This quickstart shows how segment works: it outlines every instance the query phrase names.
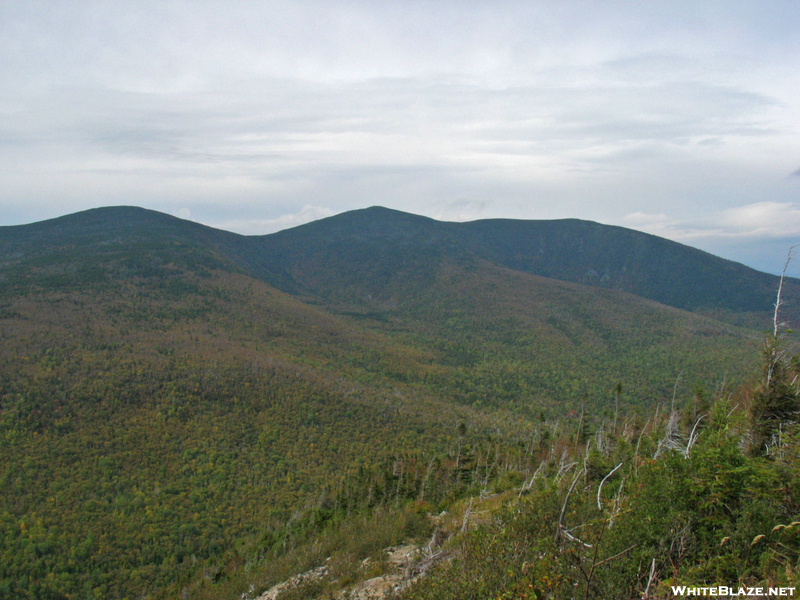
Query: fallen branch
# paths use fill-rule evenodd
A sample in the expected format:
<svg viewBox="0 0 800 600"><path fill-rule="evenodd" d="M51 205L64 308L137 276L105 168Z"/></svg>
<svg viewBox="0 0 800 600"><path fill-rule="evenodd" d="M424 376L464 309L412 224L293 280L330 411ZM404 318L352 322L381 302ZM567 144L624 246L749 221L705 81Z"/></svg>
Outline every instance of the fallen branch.
<svg viewBox="0 0 800 600"><path fill-rule="evenodd" d="M706 415L700 415L697 419L692 430L687 443L686 449L684 453L685 458L689 458L690 451L697 439L695 435L696 429L700 422Z"/></svg>
<svg viewBox="0 0 800 600"><path fill-rule="evenodd" d="M601 494L603 485L608 478L612 476L614 472L620 468L624 463L620 463L609 473L604 477L600 484L598 488L597 497L597 505L599 510L602 510L601 499Z"/></svg>
<svg viewBox="0 0 800 600"><path fill-rule="evenodd" d="M576 474L564 500L558 520L557 525L556 538L556 542L558 542L562 536L565 537L571 541L577 542L587 547L591 547L592 546L574 537L564 525L564 519L570 497L578 481L583 472L583 468L576 473Z"/></svg>

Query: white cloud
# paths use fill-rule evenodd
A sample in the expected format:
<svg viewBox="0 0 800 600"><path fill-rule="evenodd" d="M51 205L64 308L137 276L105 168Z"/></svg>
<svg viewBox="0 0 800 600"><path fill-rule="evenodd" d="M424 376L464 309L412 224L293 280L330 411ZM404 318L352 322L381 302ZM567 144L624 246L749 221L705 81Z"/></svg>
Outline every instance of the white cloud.
<svg viewBox="0 0 800 600"><path fill-rule="evenodd" d="M664 213L650 214L642 212L635 212L624 216L620 222L624 226L684 243L695 244L699 241L726 234L723 230L710 227L701 223L680 220L671 217Z"/></svg>
<svg viewBox="0 0 800 600"><path fill-rule="evenodd" d="M639 212L631 213L622 217L622 225L676 240L688 241L693 240L729 239L734 238L749 240L785 238L797 238L800 242L800 209L792 202L781 203L768 201L749 204L720 211L701 220L681 220L669 217L666 213L650 214Z"/></svg>
<svg viewBox="0 0 800 600"><path fill-rule="evenodd" d="M800 209L795 203L759 202L723 210L701 219L685 220L672 218L663 213L649 214L639 212L626 215L621 221L622 225L700 248L715 254L738 261L760 270L780 274L789 247L800 244ZM800 276L800 265L792 264L788 274L795 277Z"/></svg>
<svg viewBox="0 0 800 600"><path fill-rule="evenodd" d="M464 222L484 218L491 209L493 204L492 200L484 200L472 198L459 198L449 202L435 210L429 215L434 219L443 221Z"/></svg>
<svg viewBox="0 0 800 600"><path fill-rule="evenodd" d="M664 229L668 228L674 224L665 213L650 214L638 211L626 215L622 218L622 222L628 227L647 230L656 229Z"/></svg>
<svg viewBox="0 0 800 600"><path fill-rule="evenodd" d="M262 235L297 226L323 218L332 216L337 213L329 208L310 205L306 205L297 213L285 214L275 218L269 219L243 218L211 223L215 228L231 231L245 235Z"/></svg>
<svg viewBox="0 0 800 600"><path fill-rule="evenodd" d="M759 202L754 204L728 209L722 212L722 223L738 234L750 237L768 237L777 238L794 236L800 239L800 209L793 203Z"/></svg>

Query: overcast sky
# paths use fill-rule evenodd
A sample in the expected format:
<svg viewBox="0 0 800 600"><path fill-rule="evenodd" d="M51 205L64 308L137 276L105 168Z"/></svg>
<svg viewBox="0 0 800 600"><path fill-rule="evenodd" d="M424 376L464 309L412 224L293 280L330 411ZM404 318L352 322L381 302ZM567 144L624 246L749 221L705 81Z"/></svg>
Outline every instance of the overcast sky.
<svg viewBox="0 0 800 600"><path fill-rule="evenodd" d="M244 234L267 233L347 210L380 205L450 221L500 217L530 219L576 217L648 231L772 272L780 272L790 245L800 243L800 3L796 1L470 1L183 1L0 0L0 225L27 223L102 205L139 205Z"/></svg>

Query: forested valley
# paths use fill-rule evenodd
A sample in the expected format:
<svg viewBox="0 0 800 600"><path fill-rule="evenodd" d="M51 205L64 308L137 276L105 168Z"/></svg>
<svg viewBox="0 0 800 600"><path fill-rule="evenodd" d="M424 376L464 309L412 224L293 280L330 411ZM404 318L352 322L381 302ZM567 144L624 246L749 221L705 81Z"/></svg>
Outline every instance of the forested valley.
<svg viewBox="0 0 800 600"><path fill-rule="evenodd" d="M380 210L359 211L271 236L251 240L135 208L94 211L23 227L0 228L0 599L252 598L294 575L325 566L325 574L285 588L278 598L335 598L388 568L384 549L412 542L419 547L413 575L392 594L407 599L671 597L669 585L705 584L787 586L798 584L800 464L796 344L789 330L797 313L798 281L785 281L783 323L773 332L771 318L779 279L652 238L571 222L556 232L534 230L512 222L480 222L465 229ZM565 257L561 277L549 246Z"/></svg>

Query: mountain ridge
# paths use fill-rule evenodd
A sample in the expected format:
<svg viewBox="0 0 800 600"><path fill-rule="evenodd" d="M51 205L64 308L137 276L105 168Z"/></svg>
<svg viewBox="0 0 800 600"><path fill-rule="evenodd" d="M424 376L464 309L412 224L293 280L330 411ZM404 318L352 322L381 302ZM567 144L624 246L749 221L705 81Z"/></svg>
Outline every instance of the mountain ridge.
<svg viewBox="0 0 800 600"><path fill-rule="evenodd" d="M685 245L652 235L624 228L577 219L540 220L489 219L459 223L444 222L379 207L373 207L347 213L260 238L259 242L268 251L280 248L282 257L289 246L293 248L295 256L303 251L296 242L301 239L318 253L318 242L312 236L337 242L337 250L346 250L345 243L363 248L365 254L382 251L380 246L394 242L397 250L424 249L433 255L447 255L458 260L473 255L502 266L540 276L592 286L625 291L672 306L689 310L725 308L747 312L770 312L779 278ZM286 262L273 261L266 269L271 274L288 270ZM788 278L792 297L800 288L800 280ZM410 224L415 230L404 232L398 228ZM796 313L797 305L790 302L792 312Z"/></svg>
<svg viewBox="0 0 800 600"><path fill-rule="evenodd" d="M174 243L188 244L216 265L255 276L286 292L314 296L329 294L343 272L350 285L360 285L359 295L377 297L394 277L413 272L422 275L445 257L466 263L479 259L522 272L558 280L623 291L686 310L723 310L767 314L771 312L780 278L685 245L634 230L577 219L541 220L488 219L468 222L446 222L382 207L372 207L343 213L272 234L244 236L150 210L130 206L99 208L27 225L0 227L0 250L6 258L4 266L23 260L20 250L36 254L65 245L90 244L100 253L112 251L115 242L125 238L147 242ZM796 320L799 314L800 279L787 278L785 314Z"/></svg>

